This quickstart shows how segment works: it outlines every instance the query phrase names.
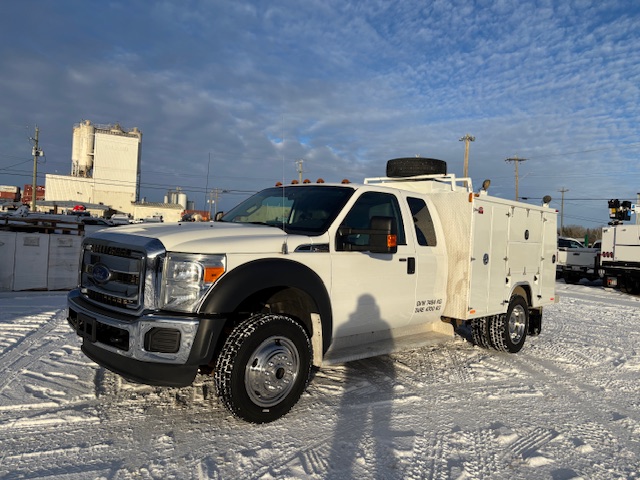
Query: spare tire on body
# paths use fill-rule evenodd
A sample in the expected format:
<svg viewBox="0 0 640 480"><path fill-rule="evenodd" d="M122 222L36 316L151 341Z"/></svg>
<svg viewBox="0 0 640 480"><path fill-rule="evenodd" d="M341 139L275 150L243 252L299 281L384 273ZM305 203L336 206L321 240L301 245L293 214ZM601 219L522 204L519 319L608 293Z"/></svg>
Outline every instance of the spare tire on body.
<svg viewBox="0 0 640 480"><path fill-rule="evenodd" d="M434 174L443 175L447 173L447 165L445 161L431 158L413 157L407 157L388 160L387 164L386 173L387 177L406 177L422 175L432 175Z"/></svg>

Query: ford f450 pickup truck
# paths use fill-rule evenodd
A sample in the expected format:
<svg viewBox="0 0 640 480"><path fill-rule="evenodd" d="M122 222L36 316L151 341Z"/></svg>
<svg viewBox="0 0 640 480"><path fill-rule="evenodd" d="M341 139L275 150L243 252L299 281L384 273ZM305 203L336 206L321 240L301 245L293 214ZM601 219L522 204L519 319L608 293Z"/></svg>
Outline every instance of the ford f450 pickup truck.
<svg viewBox="0 0 640 480"><path fill-rule="evenodd" d="M541 331L542 308L555 300L556 241L557 213L553 209L490 197L485 188L474 194L470 179L446 174L446 163L436 159L404 158L388 161L386 177L366 179L362 184L307 184L280 186L260 191L212 223L138 224L94 233L83 241L78 288L68 294L68 321L82 339L82 350L90 359L132 381L165 386L189 386L198 373L212 375L218 396L234 415L250 422L263 423L279 419L295 405L309 381L312 368L450 340L456 331L465 331L475 344L513 353L520 351L528 335L536 335Z"/></svg>

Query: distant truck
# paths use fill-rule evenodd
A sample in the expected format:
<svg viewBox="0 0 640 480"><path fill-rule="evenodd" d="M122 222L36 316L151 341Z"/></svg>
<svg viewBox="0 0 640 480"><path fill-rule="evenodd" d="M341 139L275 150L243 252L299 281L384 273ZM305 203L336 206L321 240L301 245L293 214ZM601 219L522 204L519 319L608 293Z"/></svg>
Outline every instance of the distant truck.
<svg viewBox="0 0 640 480"><path fill-rule="evenodd" d="M564 279L567 284L576 284L583 278L593 281L599 279L598 268L598 258L599 248L587 248L581 242L576 239L565 237L558 237L558 276Z"/></svg>
<svg viewBox="0 0 640 480"><path fill-rule="evenodd" d="M131 223L131 221L130 217L126 214L120 214L116 213L111 216L109 220L110 221L112 225L126 225Z"/></svg>
<svg viewBox="0 0 640 480"><path fill-rule="evenodd" d="M547 205L537 206L488 196L488 182L475 194L470 179L447 174L445 161L422 158L401 158L388 161L386 177L366 179L363 184L309 183L268 188L249 198L215 222L143 223L98 232L83 241L79 286L68 294L68 322L83 340L82 351L95 362L133 381L154 385L183 386L191 384L198 373L213 375L217 396L234 415L250 422L265 423L285 415L295 405L311 378L311 367L364 358L451 339L455 331L463 332L478 345L512 353L520 351L527 336L541 333L543 307L554 303L558 213Z"/></svg>
<svg viewBox="0 0 640 480"><path fill-rule="evenodd" d="M604 285L608 287L619 288L623 293L640 294L640 225L617 225L604 228L602 238L602 246L600 258L600 271Z"/></svg>

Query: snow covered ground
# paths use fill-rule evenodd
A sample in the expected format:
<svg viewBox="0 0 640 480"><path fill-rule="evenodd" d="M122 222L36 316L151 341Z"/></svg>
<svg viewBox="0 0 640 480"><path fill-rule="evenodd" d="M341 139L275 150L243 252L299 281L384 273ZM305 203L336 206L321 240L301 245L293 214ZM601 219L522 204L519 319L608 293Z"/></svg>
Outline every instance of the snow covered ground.
<svg viewBox="0 0 640 480"><path fill-rule="evenodd" d="M394 479L640 479L640 299L596 286L556 284L561 303L546 309L541 336L528 339L524 349L516 356L480 349L460 339L445 344L320 370L291 414L272 424L256 426L234 419L216 400L211 379L198 378L195 386L181 389L166 389L130 384L96 366L81 354L78 339L65 322L65 293L0 293L0 478L121 479L359 478Z"/></svg>

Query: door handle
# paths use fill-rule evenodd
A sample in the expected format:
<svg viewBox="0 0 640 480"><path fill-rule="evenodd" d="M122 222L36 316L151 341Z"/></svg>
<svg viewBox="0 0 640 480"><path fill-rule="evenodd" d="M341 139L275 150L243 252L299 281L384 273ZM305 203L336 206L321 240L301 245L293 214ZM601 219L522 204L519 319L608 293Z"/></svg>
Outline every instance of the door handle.
<svg viewBox="0 0 640 480"><path fill-rule="evenodd" d="M400 258L399 261L402 262L407 262L407 274L414 274L415 272L415 258L413 257L410 257L406 258Z"/></svg>

